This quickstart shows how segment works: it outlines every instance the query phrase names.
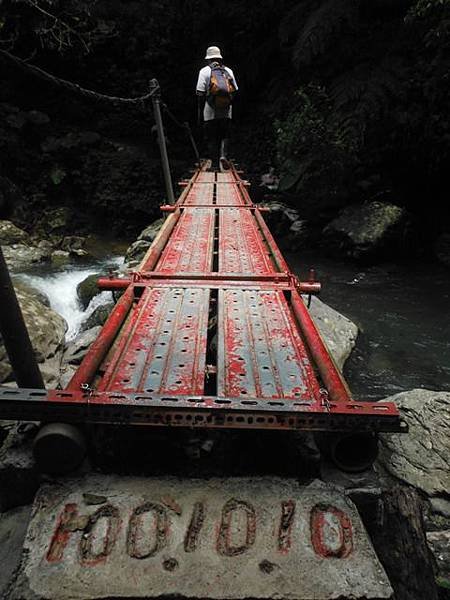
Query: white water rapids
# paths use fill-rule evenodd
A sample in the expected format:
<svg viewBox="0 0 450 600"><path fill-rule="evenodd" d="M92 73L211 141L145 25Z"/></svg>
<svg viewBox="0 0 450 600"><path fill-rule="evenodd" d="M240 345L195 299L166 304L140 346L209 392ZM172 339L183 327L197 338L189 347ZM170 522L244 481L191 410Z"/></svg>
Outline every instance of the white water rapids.
<svg viewBox="0 0 450 600"><path fill-rule="evenodd" d="M57 270L43 269L38 272L20 274L19 277L23 282L46 295L49 300L51 308L65 319L68 325L68 330L66 334L66 340L72 340L79 332L82 324L94 311L97 307L112 301L111 292L103 292L95 296L84 311L77 295L77 286L90 275L97 273L107 274L109 268L116 268L123 263L123 257L113 257L88 266L68 265Z"/></svg>

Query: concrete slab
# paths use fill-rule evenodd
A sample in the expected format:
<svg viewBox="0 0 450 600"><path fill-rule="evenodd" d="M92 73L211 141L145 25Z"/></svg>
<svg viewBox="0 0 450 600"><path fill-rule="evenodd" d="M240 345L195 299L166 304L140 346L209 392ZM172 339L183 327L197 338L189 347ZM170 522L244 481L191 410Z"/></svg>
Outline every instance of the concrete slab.
<svg viewBox="0 0 450 600"><path fill-rule="evenodd" d="M192 598L236 599L253 598L285 598L303 600L327 600L340 598L383 599L391 597L392 591L387 578L372 548L354 505L336 488L317 482L305 487L295 481L270 478L193 480L124 478L93 475L42 487L36 497L32 518L25 542L21 574L10 597L16 600L43 599L74 600L104 598L153 598L170 595Z"/></svg>

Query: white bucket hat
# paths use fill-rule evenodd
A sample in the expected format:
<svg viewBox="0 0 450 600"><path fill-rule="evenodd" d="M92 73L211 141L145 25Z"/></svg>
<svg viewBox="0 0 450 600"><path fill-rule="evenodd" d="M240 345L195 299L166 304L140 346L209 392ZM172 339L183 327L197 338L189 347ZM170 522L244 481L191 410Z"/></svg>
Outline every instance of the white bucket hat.
<svg viewBox="0 0 450 600"><path fill-rule="evenodd" d="M222 59L221 51L220 51L219 47L215 46L210 46L212 47L208 47L206 53L205 60L216 59Z"/></svg>

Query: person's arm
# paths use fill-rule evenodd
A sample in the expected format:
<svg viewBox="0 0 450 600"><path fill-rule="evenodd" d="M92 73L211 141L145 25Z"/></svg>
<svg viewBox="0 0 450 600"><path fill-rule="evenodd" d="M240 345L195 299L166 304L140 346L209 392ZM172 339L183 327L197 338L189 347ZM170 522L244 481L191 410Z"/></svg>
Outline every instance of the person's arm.
<svg viewBox="0 0 450 600"><path fill-rule="evenodd" d="M205 69L201 69L199 73L198 79L196 87L197 101L197 121L200 126L203 122L204 118L204 108L206 99L207 87L207 79Z"/></svg>

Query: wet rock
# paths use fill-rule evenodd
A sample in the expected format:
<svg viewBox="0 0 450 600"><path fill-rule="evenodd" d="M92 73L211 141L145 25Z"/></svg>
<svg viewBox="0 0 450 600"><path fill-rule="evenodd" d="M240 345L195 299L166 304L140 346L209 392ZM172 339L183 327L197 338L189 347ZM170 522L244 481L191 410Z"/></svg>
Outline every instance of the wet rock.
<svg viewBox="0 0 450 600"><path fill-rule="evenodd" d="M63 363L75 364L76 365L80 364L83 358L98 335L102 327L97 326L83 332L67 345L63 357Z"/></svg>
<svg viewBox="0 0 450 600"><path fill-rule="evenodd" d="M450 393L420 389L416 389L386 398L386 401L393 401L399 406L402 416L409 425L409 434L385 434L381 436L380 445L379 465L391 475L417 488L429 496L446 496L450 489L450 473L448 465L450 464Z"/></svg>
<svg viewBox="0 0 450 600"><path fill-rule="evenodd" d="M428 544L434 555L438 572L437 581L442 588L450 589L450 529L446 529L448 530L427 532L426 536Z"/></svg>
<svg viewBox="0 0 450 600"><path fill-rule="evenodd" d="M446 232L439 235L437 239L434 246L434 251L437 258L441 263L449 267L450 267L450 232Z"/></svg>
<svg viewBox="0 0 450 600"><path fill-rule="evenodd" d="M50 387L56 386L58 381L65 335L67 325L64 319L54 311L40 302L34 294L19 288L16 290L18 299L42 375L46 384ZM4 344L0 341L0 382L13 378L12 368L9 362Z"/></svg>
<svg viewBox="0 0 450 600"><path fill-rule="evenodd" d="M62 234L70 228L70 224L73 218L73 211L68 207L60 207L52 210L46 211L44 220L42 226L46 232L54 234Z"/></svg>
<svg viewBox="0 0 450 600"><path fill-rule="evenodd" d="M438 498L430 498L430 505L433 512L437 514L450 519L450 499Z"/></svg>
<svg viewBox="0 0 450 600"><path fill-rule="evenodd" d="M311 233L308 221L300 218L299 213L293 208L287 205L277 201L269 201L262 205L270 208L270 212L264 214L264 219L268 225L271 232L274 236L281 247L295 250L305 245L311 238Z"/></svg>
<svg viewBox="0 0 450 600"><path fill-rule="evenodd" d="M114 303L113 302L103 305L97 307L89 317L82 323L81 330L85 331L97 326L103 326L112 310L114 307Z"/></svg>
<svg viewBox="0 0 450 600"><path fill-rule="evenodd" d="M299 214L296 210L283 203L275 201L264 203L264 206L270 208L270 212L264 214L264 219L268 225L273 235L282 237L293 223L300 219Z"/></svg>
<svg viewBox="0 0 450 600"><path fill-rule="evenodd" d="M47 114L44 113L37 110L32 110L27 113L27 118L30 123L40 126L41 125L45 125L49 123L50 119Z"/></svg>
<svg viewBox="0 0 450 600"><path fill-rule="evenodd" d="M140 262L145 255L147 251L151 244L151 241L141 240L136 240L127 250L125 257L125 262L129 265L135 265Z"/></svg>
<svg viewBox="0 0 450 600"><path fill-rule="evenodd" d="M62 240L61 245L61 249L65 251L70 252L77 250L84 249L85 244L86 242L86 238L81 236L65 236Z"/></svg>
<svg viewBox="0 0 450 600"><path fill-rule="evenodd" d="M22 548L31 513L31 506L22 506L0 515L0 598L6 598L6 593L16 571L19 567L22 555Z"/></svg>
<svg viewBox="0 0 450 600"><path fill-rule="evenodd" d="M42 292L33 287L27 283L17 278L13 278L13 285L16 291L16 293L20 291L31 296L47 307L50 307L50 302L48 297Z"/></svg>
<svg viewBox="0 0 450 600"><path fill-rule="evenodd" d="M62 250L56 250L52 252L51 256L51 260L54 265L58 265L58 266L66 264L70 259L70 255L69 252Z"/></svg>
<svg viewBox="0 0 450 600"><path fill-rule="evenodd" d="M93 298L100 293L100 291L97 285L97 281L101 274L92 274L87 277L81 282L77 285L77 295L83 308L86 309L92 299Z"/></svg>
<svg viewBox="0 0 450 600"><path fill-rule="evenodd" d="M5 259L9 269L14 272L23 271L31 266L44 263L49 261L51 257L51 251L41 248L27 246L23 244L14 244L9 246L3 246L2 248Z"/></svg>
<svg viewBox="0 0 450 600"><path fill-rule="evenodd" d="M50 251L54 250L53 249L53 244L48 240L44 239L40 240L41 239L36 239L36 241L33 245L37 246L38 248Z"/></svg>
<svg viewBox="0 0 450 600"><path fill-rule="evenodd" d="M75 373L77 369L77 366L69 364L63 364L61 369L59 381L59 386L61 389L65 389L69 383Z"/></svg>
<svg viewBox="0 0 450 600"><path fill-rule="evenodd" d="M34 463L32 452L32 443L37 429L35 425L32 429L22 428L19 422L3 422L2 427L6 428L7 436L0 448L0 513L31 502L39 485L40 478Z"/></svg>
<svg viewBox="0 0 450 600"><path fill-rule="evenodd" d="M352 205L344 208L340 215L327 225L323 231L327 246L331 246L335 249L337 248L345 254L354 258L368 258L380 252L384 252L395 247L399 247L407 232L408 222L406 211L402 208L393 204L375 201L364 204Z"/></svg>
<svg viewBox="0 0 450 600"><path fill-rule="evenodd" d="M164 217L153 222L141 232L137 239L138 240L143 240L149 242L153 242L153 241L159 232L165 220Z"/></svg>
<svg viewBox="0 0 450 600"><path fill-rule="evenodd" d="M29 241L29 237L28 233L23 230L19 228L10 221L4 220L0 220L0 245L10 245L15 244L26 243Z"/></svg>
<svg viewBox="0 0 450 600"><path fill-rule="evenodd" d="M358 332L358 328L353 322L343 315L339 313L316 297L313 297L311 302L310 313L322 336L331 354L339 369L342 370L345 363L355 345Z"/></svg>

